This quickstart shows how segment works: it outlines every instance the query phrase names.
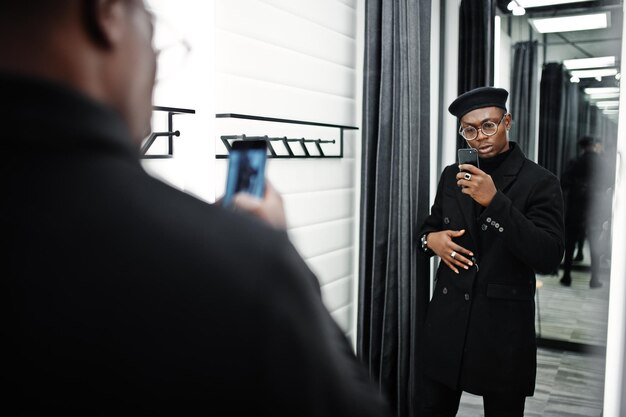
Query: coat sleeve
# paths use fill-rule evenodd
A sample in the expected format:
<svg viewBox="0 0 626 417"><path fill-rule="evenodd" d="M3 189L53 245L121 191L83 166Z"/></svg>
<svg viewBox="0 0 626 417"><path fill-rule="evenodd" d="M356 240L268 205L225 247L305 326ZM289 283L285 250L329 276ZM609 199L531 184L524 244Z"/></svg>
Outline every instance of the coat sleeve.
<svg viewBox="0 0 626 417"><path fill-rule="evenodd" d="M479 227L502 241L513 255L539 273L548 273L556 269L561 261L564 251L563 199L560 185L556 177L546 175L541 181L537 181L530 193L523 212L513 204L510 198L499 190L489 206L483 212L478 219Z"/></svg>

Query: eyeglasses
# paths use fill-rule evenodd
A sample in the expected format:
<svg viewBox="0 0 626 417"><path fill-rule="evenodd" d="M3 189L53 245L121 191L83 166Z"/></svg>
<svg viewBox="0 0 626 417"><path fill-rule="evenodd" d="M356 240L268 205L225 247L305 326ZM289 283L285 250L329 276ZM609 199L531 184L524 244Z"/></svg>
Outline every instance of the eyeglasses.
<svg viewBox="0 0 626 417"><path fill-rule="evenodd" d="M491 121L485 121L478 130L475 127L471 126L464 128L461 126L459 129L459 134L464 137L468 141L475 140L478 136L479 129L484 135L488 136L492 136L496 134L501 123L508 114L509 113L504 113L498 123Z"/></svg>

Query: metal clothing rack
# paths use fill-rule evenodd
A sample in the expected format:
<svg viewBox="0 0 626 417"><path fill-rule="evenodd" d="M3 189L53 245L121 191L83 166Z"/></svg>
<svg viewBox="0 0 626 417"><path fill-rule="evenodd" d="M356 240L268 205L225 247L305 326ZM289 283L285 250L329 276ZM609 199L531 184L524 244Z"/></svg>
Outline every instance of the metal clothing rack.
<svg viewBox="0 0 626 417"><path fill-rule="evenodd" d="M154 106L152 110L157 111L168 112L168 118L167 131L163 132L152 132L146 141L141 147L140 152L142 159L166 159L173 158L173 136L180 137L180 130L174 130L174 123L173 116L179 114L195 114L195 110L189 109L178 108L158 106ZM167 154L147 154L147 152L158 137L168 137L168 150Z"/></svg>
<svg viewBox="0 0 626 417"><path fill-rule="evenodd" d="M231 149L231 142L235 140L266 140L268 145L269 158L343 158L343 143L345 130L356 130L359 128L352 126L340 125L307 121L258 116L230 113L216 114L216 118L232 118L268 122L294 124L312 126L325 127L339 129L339 155L327 155L322 146L324 144L335 144L337 140L333 139L323 140L325 139L290 138L286 136L279 137L266 135L258 136L250 136L245 134L229 135L221 135L220 138L228 153ZM281 142L287 153L282 155L278 153L272 142ZM315 144L318 154L311 154L306 145L308 143ZM304 154L296 154L291 144L299 144ZM215 158L222 159L228 158L228 154L218 154Z"/></svg>

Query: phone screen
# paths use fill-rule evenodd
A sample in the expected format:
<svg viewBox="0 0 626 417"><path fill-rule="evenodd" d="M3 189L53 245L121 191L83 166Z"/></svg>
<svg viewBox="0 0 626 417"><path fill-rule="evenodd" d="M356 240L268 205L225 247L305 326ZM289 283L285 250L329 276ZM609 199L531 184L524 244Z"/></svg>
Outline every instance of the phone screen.
<svg viewBox="0 0 626 417"><path fill-rule="evenodd" d="M464 148L458 150L458 161L459 165L462 164L470 164L479 167L479 161L478 154L476 150L472 148Z"/></svg>
<svg viewBox="0 0 626 417"><path fill-rule="evenodd" d="M265 168L267 156L267 144L265 140L242 140L233 142L231 150L229 154L229 161L225 194L223 200L223 206L228 207L232 206L232 200L235 194L239 192L245 192L259 198L263 198L265 182Z"/></svg>

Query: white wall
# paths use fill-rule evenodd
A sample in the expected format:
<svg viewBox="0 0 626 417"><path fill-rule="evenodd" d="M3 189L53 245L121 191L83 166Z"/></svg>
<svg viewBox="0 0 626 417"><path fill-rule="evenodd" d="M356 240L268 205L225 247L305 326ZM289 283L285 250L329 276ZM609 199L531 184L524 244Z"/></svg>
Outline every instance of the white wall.
<svg viewBox="0 0 626 417"><path fill-rule="evenodd" d="M216 113L234 113L356 126L361 122L357 117L359 86L357 54L357 0L216 0L215 5L215 59ZM357 164L355 156L355 145L360 136L359 131L346 133L344 144L344 157L340 159L268 159L268 178L283 196L288 219L288 232L294 244L320 280L324 300L332 315L347 334L353 333L356 246L355 241L357 201ZM222 159L215 163L215 192L218 197L223 194L227 161ZM311 134L310 129L285 126L288 135ZM242 122L239 128L232 127L234 134L250 134L250 126ZM274 132L281 127L273 125L266 128Z"/></svg>
<svg viewBox="0 0 626 417"><path fill-rule="evenodd" d="M192 0L149 0L148 5L156 15L155 36L166 36L165 43L174 42L179 37L185 38L191 47L190 52L175 74L155 85L154 104L160 106L195 109L196 115L174 115L174 127L181 132L181 137L174 137L174 159L143 160L143 166L151 174L177 187L209 202L214 201L213 173L214 159L213 134L214 128L214 100L215 96L214 77L214 5L212 1ZM166 115L161 112L153 112L153 131L166 131ZM155 149L159 150L160 144L155 142Z"/></svg>

